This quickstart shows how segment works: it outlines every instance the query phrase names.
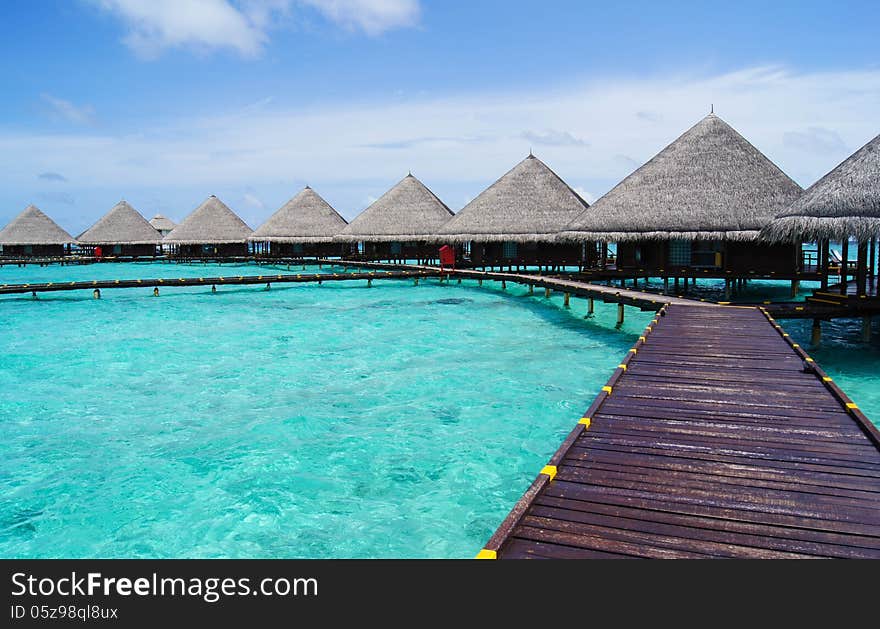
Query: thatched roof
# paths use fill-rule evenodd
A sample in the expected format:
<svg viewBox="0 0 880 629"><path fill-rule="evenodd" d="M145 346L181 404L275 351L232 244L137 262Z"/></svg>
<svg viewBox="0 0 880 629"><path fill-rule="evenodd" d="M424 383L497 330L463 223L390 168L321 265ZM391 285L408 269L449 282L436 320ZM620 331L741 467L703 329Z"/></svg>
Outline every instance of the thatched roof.
<svg viewBox="0 0 880 629"><path fill-rule="evenodd" d="M461 242L474 240L487 241L527 241L554 240L559 232L578 215L590 206L555 173L538 158L530 155L522 161L474 199L441 228L439 232L445 240Z"/></svg>
<svg viewBox="0 0 880 629"><path fill-rule="evenodd" d="M246 242L252 231L234 212L215 196L211 195L168 234L164 237L164 242L183 244L213 244L242 243Z"/></svg>
<svg viewBox="0 0 880 629"><path fill-rule="evenodd" d="M811 186L762 231L762 236L772 240L815 240L821 238L839 239L853 237L861 241L880 236L880 134Z"/></svg>
<svg viewBox="0 0 880 629"><path fill-rule="evenodd" d="M751 240L757 237L760 230L801 193L803 189L730 126L711 113L630 175L571 222L561 235L561 239L616 241L654 239L712 239Z"/></svg>
<svg viewBox="0 0 880 629"><path fill-rule="evenodd" d="M287 202L253 233L248 240L262 242L299 243L312 243L329 242L346 227L347 223L324 199L308 186Z"/></svg>
<svg viewBox="0 0 880 629"><path fill-rule="evenodd" d="M161 214L157 214L148 222L152 227L158 231L168 231L173 230L177 225L170 219Z"/></svg>
<svg viewBox="0 0 880 629"><path fill-rule="evenodd" d="M97 245L128 244L132 245L151 244L159 244L162 239L161 234L144 219L133 207L123 200L118 203L91 227L76 238L81 244Z"/></svg>
<svg viewBox="0 0 880 629"><path fill-rule="evenodd" d="M74 243L74 238L34 205L30 205L0 231L0 245L60 245Z"/></svg>
<svg viewBox="0 0 880 629"><path fill-rule="evenodd" d="M395 241L399 242L427 240L435 236L442 225L448 221L453 214L450 209L413 175L409 174L356 217L334 240L346 242L371 241Z"/></svg>

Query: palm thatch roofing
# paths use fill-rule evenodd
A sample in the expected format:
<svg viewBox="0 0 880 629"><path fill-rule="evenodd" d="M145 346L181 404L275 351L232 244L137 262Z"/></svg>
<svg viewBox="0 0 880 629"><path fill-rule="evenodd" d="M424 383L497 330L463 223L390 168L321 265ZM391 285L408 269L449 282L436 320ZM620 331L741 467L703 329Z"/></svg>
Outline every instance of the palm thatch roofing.
<svg viewBox="0 0 880 629"><path fill-rule="evenodd" d="M121 244L134 245L159 244L162 239L161 234L139 213L129 204L123 200L118 203L92 226L76 238L80 243L90 245L100 245Z"/></svg>
<svg viewBox="0 0 880 629"><path fill-rule="evenodd" d="M161 214L157 214L148 222L152 227L158 231L172 231L177 224L170 219Z"/></svg>
<svg viewBox="0 0 880 629"><path fill-rule="evenodd" d="M74 243L75 239L39 209L35 205L30 205L0 231L0 245L61 245Z"/></svg>
<svg viewBox="0 0 880 629"><path fill-rule="evenodd" d="M762 236L771 240L784 241L816 240L821 238L838 239L853 237L861 242L880 235L880 134L811 186L762 231Z"/></svg>
<svg viewBox="0 0 880 629"><path fill-rule="evenodd" d="M531 154L477 196L437 232L446 240L454 242L479 241L552 241L563 228L590 206L541 160Z"/></svg>
<svg viewBox="0 0 880 629"><path fill-rule="evenodd" d="M182 244L216 244L245 243L253 231L231 209L215 196L211 195L168 234L164 238L163 242Z"/></svg>
<svg viewBox="0 0 880 629"><path fill-rule="evenodd" d="M420 181L410 173L368 207L334 238L335 241L352 242L364 241L381 242L401 242L429 240L435 236L442 225L448 221L453 215L450 209Z"/></svg>
<svg viewBox="0 0 880 629"><path fill-rule="evenodd" d="M307 186L287 202L259 227L254 231L248 240L262 242L295 243L322 243L331 242L348 224L336 210L311 188Z"/></svg>
<svg viewBox="0 0 880 629"><path fill-rule="evenodd" d="M775 215L798 197L803 189L734 129L714 114L709 114L598 200L569 224L559 238L571 240L625 241L630 240L671 239L754 240Z"/></svg>

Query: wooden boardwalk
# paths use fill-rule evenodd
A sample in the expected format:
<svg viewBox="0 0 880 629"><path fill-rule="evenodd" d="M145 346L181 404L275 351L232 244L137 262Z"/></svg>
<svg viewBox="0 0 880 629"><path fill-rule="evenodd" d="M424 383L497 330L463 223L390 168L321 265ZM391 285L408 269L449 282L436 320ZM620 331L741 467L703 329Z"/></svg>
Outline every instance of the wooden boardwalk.
<svg viewBox="0 0 880 629"><path fill-rule="evenodd" d="M234 275L207 277L134 279L78 281L64 282L0 284L0 295L66 291L77 290L94 290L128 288L149 288L242 285L270 285L274 283L317 283L341 281L366 280L370 285L372 280L385 279L402 279L432 277L438 277L440 273L428 270L416 269L412 270L381 271L286 274L269 273L261 275Z"/></svg>
<svg viewBox="0 0 880 629"><path fill-rule="evenodd" d="M480 553L483 558L771 558L826 557L880 558L880 433L833 382L768 315L756 308L704 308L676 304L665 307L614 373L605 388Z"/></svg>

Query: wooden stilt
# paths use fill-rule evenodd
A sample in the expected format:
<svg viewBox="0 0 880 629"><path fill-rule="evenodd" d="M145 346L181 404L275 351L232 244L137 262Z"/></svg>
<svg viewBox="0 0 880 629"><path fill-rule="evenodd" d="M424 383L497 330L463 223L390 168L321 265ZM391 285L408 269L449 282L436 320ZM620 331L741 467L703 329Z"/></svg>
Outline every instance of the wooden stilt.
<svg viewBox="0 0 880 629"><path fill-rule="evenodd" d="M624 322L624 306L621 302L619 305L618 303L617 320L617 326L621 326Z"/></svg>
<svg viewBox="0 0 880 629"><path fill-rule="evenodd" d="M545 286L545 290L544 294L545 298L549 298L551 295L551 289L546 287Z"/></svg>
<svg viewBox="0 0 880 629"><path fill-rule="evenodd" d="M844 295L847 293L848 271L849 263L848 265L849 249L849 241L848 237L844 237L841 247L842 249L842 257L840 277L840 294Z"/></svg>
<svg viewBox="0 0 880 629"><path fill-rule="evenodd" d="M564 293L564 307L569 308L570 306L570 295L568 292Z"/></svg>
<svg viewBox="0 0 880 629"><path fill-rule="evenodd" d="M794 278L791 282L791 298L796 298L798 294L799 290L799 280L795 279Z"/></svg>
<svg viewBox="0 0 880 629"><path fill-rule="evenodd" d="M818 319L814 319L812 324L811 337L811 345L814 347L819 347L821 342L821 321Z"/></svg>
<svg viewBox="0 0 880 629"><path fill-rule="evenodd" d="M868 251L868 241L866 240L858 243L858 248L856 268L856 291L858 296L866 295L867 273Z"/></svg>
<svg viewBox="0 0 880 629"><path fill-rule="evenodd" d="M593 316L594 314L594 300L592 297L588 298L588 316Z"/></svg>
<svg viewBox="0 0 880 629"><path fill-rule="evenodd" d="M870 342L871 336L871 324L872 320L871 316L864 316L862 319L862 328L861 335L862 341L866 343Z"/></svg>

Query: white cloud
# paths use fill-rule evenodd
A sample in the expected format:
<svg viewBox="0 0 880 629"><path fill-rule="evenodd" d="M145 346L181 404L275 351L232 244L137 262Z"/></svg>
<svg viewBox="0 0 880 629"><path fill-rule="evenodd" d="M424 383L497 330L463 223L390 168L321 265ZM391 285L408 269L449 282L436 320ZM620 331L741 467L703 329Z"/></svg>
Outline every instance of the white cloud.
<svg viewBox="0 0 880 629"><path fill-rule="evenodd" d="M166 49L183 47L203 51L218 49L229 49L245 57L257 57L269 40L269 31L280 23L292 10L295 3L316 10L329 20L346 29L362 31L369 35L378 35L391 29L416 25L420 14L419 0L120 0L90 0L93 4L121 19L128 29L123 41L138 55L146 59L154 58Z"/></svg>
<svg viewBox="0 0 880 629"><path fill-rule="evenodd" d="M541 132L527 131L521 132L521 137L537 145L552 146L579 146L584 147L590 144L583 139L577 137L566 131L548 129Z"/></svg>
<svg viewBox="0 0 880 629"><path fill-rule="evenodd" d="M572 188L581 198L589 204L594 203L597 197L583 188L584 187L576 186Z"/></svg>
<svg viewBox="0 0 880 629"><path fill-rule="evenodd" d="M0 132L0 186L17 187L45 170L50 156L52 168L84 187L197 187L207 194L223 185L264 189L293 179L321 186L322 194L343 190L353 207L368 194L376 194L378 182L395 183L411 169L443 196L443 182L458 182L452 198L474 195L527 155L531 143L520 135L522 129L563 128L575 138L590 138L588 147L540 146L534 152L561 176L599 196L708 113L709 105L800 184L807 186L879 132L876 114L880 100L880 70L795 73L776 68L758 68L714 76L659 76L649 79L603 79L542 93L526 86L521 93L475 93L408 102L348 102L334 106L323 104L312 109L288 109L274 102L260 108L169 120L160 128L144 129L130 135L62 134L23 135ZM791 144L791 135L813 128L829 130L841 139L819 154ZM658 122L634 125L639 110L656 112ZM412 141L427 137L444 139L440 141Z"/></svg>
<svg viewBox="0 0 880 629"><path fill-rule="evenodd" d="M311 6L319 11L329 19L350 30L361 30L370 35L375 36L396 28L415 26L418 22L421 12L419 0L300 0L303 4Z"/></svg>
<svg viewBox="0 0 880 629"><path fill-rule="evenodd" d="M242 198L243 204L247 207L253 209L265 209L265 205L254 193L250 192L245 192Z"/></svg>
<svg viewBox="0 0 880 629"><path fill-rule="evenodd" d="M50 115L53 119L68 122L79 125L88 125L94 123L95 112L93 107L89 105L78 106L67 100L55 97L45 93L41 95L42 100L50 106Z"/></svg>

